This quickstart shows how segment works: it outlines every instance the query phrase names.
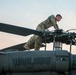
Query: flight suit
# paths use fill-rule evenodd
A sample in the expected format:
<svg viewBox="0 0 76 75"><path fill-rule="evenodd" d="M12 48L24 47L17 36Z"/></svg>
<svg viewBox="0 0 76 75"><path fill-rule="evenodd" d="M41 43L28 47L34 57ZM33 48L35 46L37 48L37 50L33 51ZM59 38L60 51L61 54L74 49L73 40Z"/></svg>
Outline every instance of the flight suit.
<svg viewBox="0 0 76 75"><path fill-rule="evenodd" d="M54 15L50 15L52 16L49 16L46 20L42 22L37 26L36 30L41 30L39 31L43 30L42 31L48 28L53 26L55 29L58 29L58 27L55 16ZM25 45L28 45L29 49L33 43L34 45L35 50L39 50L42 42L42 38L38 35L33 35L24 46L25 48Z"/></svg>

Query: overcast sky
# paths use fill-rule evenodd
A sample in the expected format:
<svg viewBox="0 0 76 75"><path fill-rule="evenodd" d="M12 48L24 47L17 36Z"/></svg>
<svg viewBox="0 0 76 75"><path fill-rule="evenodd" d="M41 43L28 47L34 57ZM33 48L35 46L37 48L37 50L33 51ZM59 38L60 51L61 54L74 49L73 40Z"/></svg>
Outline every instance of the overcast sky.
<svg viewBox="0 0 76 75"><path fill-rule="evenodd" d="M56 14L61 14L63 18L58 24L60 28L62 28L65 31L69 29L75 29L76 28L76 0L0 0L0 22L4 23L13 24L18 26L27 27L27 28L35 29L37 25L42 21L44 21L49 16L53 14L53 15L56 15ZM17 40L15 40L12 38L10 39L8 38L8 36L10 36L10 35L2 34L2 33L0 33L0 41L2 41L0 45L2 49L2 44L4 44L5 47L5 43L6 41L5 41L4 42L2 41L2 35L4 36L7 37L9 41L10 40L12 43L11 45L14 43L15 45L16 41L17 41L18 44L19 42L23 42L25 39L24 37L17 37L17 38L19 38L19 42L18 42L18 39ZM10 44L10 42L7 42L6 44L8 45L8 44ZM4 38L3 39L4 40ZM5 38L7 40L6 38ZM74 48L74 49L76 49ZM53 28L52 29L53 29ZM50 30L51 30L51 29ZM16 36L15 36L16 37ZM27 40L26 40L27 41ZM13 41L13 42L12 41ZM15 42L14 42L15 41Z"/></svg>
<svg viewBox="0 0 76 75"><path fill-rule="evenodd" d="M76 11L76 0L0 0L0 22L8 23L13 24L14 24L30 28L35 29L38 24L42 21L44 20L49 16L53 14L55 15L59 13L60 14L64 17L63 18L61 22L59 24L60 28L63 28L65 30L72 28L76 28L75 19L76 21L76 13L75 15Z"/></svg>

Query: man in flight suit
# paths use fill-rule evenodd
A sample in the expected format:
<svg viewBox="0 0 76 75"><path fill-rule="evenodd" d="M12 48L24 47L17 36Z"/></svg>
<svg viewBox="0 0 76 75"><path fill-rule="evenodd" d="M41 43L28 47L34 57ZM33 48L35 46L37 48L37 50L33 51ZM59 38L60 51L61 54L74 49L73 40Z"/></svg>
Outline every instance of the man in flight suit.
<svg viewBox="0 0 76 75"><path fill-rule="evenodd" d="M37 27L36 30L41 30L39 31L43 30L42 31L53 26L55 29L59 29L58 24L57 26L57 22L59 22L62 18L63 17L59 14L55 15L57 16L52 15L48 17L45 21L41 22ZM30 50L31 45L34 44L34 46L35 50L39 50L42 42L42 38L38 35L33 35L24 46L25 49Z"/></svg>

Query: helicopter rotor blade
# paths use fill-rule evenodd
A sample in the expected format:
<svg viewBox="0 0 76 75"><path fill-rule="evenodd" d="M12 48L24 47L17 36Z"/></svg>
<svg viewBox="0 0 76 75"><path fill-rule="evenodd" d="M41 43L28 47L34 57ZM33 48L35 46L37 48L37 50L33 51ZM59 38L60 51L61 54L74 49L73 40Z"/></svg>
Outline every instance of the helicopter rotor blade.
<svg viewBox="0 0 76 75"><path fill-rule="evenodd" d="M40 31L35 30L27 28L17 26L8 24L2 23L0 23L0 31L6 32L9 33L15 34L23 36L26 36L32 34L41 35L44 34Z"/></svg>
<svg viewBox="0 0 76 75"><path fill-rule="evenodd" d="M23 46L27 43L22 43L20 44L19 44L12 46L5 48L1 49L0 51L4 51L11 50L16 50L21 51L26 50ZM34 49L34 44L33 44L30 49ZM41 47L45 47L45 45L43 44L41 44Z"/></svg>
<svg viewBox="0 0 76 75"><path fill-rule="evenodd" d="M14 49L20 50L24 50L24 49L23 45L26 43L23 43L19 44L12 46L1 49L0 51L13 50L11 49L15 50Z"/></svg>

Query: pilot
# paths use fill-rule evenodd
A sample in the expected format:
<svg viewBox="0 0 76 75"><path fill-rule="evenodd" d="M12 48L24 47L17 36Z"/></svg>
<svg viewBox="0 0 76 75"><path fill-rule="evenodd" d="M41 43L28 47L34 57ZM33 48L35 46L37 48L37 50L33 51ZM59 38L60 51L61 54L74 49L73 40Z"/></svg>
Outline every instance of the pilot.
<svg viewBox="0 0 76 75"><path fill-rule="evenodd" d="M59 29L59 28L57 24L57 22L59 22L62 18L63 17L59 14L55 15L57 16L52 15L47 18L47 19L42 22L37 26L36 30L41 30L39 31L44 30L45 30L53 26L55 29ZM34 48L35 50L39 50L41 46L42 40L42 38L38 35L33 35L26 43L24 46L25 49L30 50L31 47L34 43Z"/></svg>

